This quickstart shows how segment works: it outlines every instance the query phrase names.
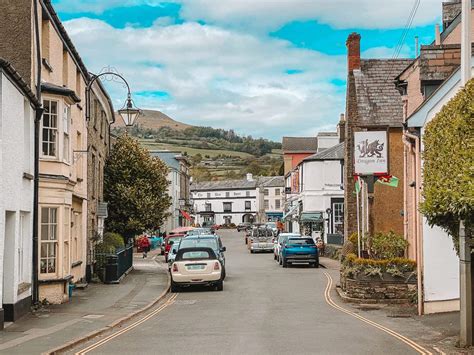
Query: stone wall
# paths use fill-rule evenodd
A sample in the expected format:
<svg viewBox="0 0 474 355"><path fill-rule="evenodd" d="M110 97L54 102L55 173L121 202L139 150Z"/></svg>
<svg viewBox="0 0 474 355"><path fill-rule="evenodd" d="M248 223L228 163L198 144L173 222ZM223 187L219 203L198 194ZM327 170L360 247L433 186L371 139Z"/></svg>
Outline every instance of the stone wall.
<svg viewBox="0 0 474 355"><path fill-rule="evenodd" d="M397 280L391 277L385 278L382 280L378 277L363 279L357 279L346 278L341 275L341 286L344 296L352 300L370 301L380 303L407 303L411 301L416 293L417 289L416 282L416 278L411 279L407 282L403 279Z"/></svg>

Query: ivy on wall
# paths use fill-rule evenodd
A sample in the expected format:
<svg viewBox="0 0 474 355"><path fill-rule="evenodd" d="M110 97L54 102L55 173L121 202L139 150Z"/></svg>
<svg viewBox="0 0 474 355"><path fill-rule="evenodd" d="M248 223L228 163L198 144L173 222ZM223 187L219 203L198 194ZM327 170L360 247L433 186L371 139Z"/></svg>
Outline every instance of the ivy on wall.
<svg viewBox="0 0 474 355"><path fill-rule="evenodd" d="M423 137L424 148L423 185L423 193L424 200L421 204L421 210L427 219L430 225L437 225L451 235L457 249L459 244L459 225L461 220L465 222L466 233L472 237L474 228L474 79L471 79L459 93L445 105L439 113L427 124L425 133Z"/></svg>

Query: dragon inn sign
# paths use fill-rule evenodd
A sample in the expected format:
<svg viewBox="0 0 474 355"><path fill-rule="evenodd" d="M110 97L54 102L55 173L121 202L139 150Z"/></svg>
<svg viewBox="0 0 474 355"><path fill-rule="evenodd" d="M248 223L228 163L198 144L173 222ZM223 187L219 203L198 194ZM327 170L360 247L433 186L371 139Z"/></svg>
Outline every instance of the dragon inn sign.
<svg viewBox="0 0 474 355"><path fill-rule="evenodd" d="M384 174L388 173L388 148L387 131L362 131L354 133L354 173L358 175L367 175Z"/></svg>

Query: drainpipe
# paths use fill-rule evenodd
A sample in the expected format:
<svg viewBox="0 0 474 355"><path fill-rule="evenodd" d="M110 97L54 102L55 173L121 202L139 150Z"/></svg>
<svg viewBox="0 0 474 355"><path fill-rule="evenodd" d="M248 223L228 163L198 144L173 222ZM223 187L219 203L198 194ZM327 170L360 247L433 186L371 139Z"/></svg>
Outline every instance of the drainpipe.
<svg viewBox="0 0 474 355"><path fill-rule="evenodd" d="M36 108L34 126L34 183L33 206L32 260L32 304L38 304L39 300L39 283L38 279L39 271L39 254L38 245L39 219L38 215L39 211L39 148L40 127L43 111L41 96L41 46L39 28L39 21L37 0L33 0L34 10L34 26L36 46L36 95L41 106Z"/></svg>
<svg viewBox="0 0 474 355"><path fill-rule="evenodd" d="M416 223L414 231L416 236L416 241L417 247L416 251L417 261L417 277L418 299L418 314L423 315L423 284L422 280L423 264L423 242L421 225L422 221L422 217L419 211L419 204L421 200L421 172L420 141L420 137L409 133L405 131L403 136L414 141L415 145L415 159L414 170L416 171L415 178L415 193Z"/></svg>

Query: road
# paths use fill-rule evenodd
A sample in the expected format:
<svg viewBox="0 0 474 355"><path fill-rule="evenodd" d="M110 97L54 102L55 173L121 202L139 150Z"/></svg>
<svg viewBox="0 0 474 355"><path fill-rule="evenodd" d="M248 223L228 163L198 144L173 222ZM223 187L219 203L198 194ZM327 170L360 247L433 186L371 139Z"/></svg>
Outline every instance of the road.
<svg viewBox="0 0 474 355"><path fill-rule="evenodd" d="M131 330L123 329L109 338L95 339L78 349L74 349L73 353L104 354L140 354L151 353L186 354L346 354L414 354L419 353L398 338L350 314L335 308L340 302L334 290L330 290L330 297L336 301L336 306L330 306L324 292L328 284L327 270L302 267L281 268L273 259L273 254L250 254L244 245L243 234L232 231L221 231L226 248L227 278L222 292L199 289L170 295L168 303L155 311L147 320L138 322ZM98 346L98 341L105 341Z"/></svg>

